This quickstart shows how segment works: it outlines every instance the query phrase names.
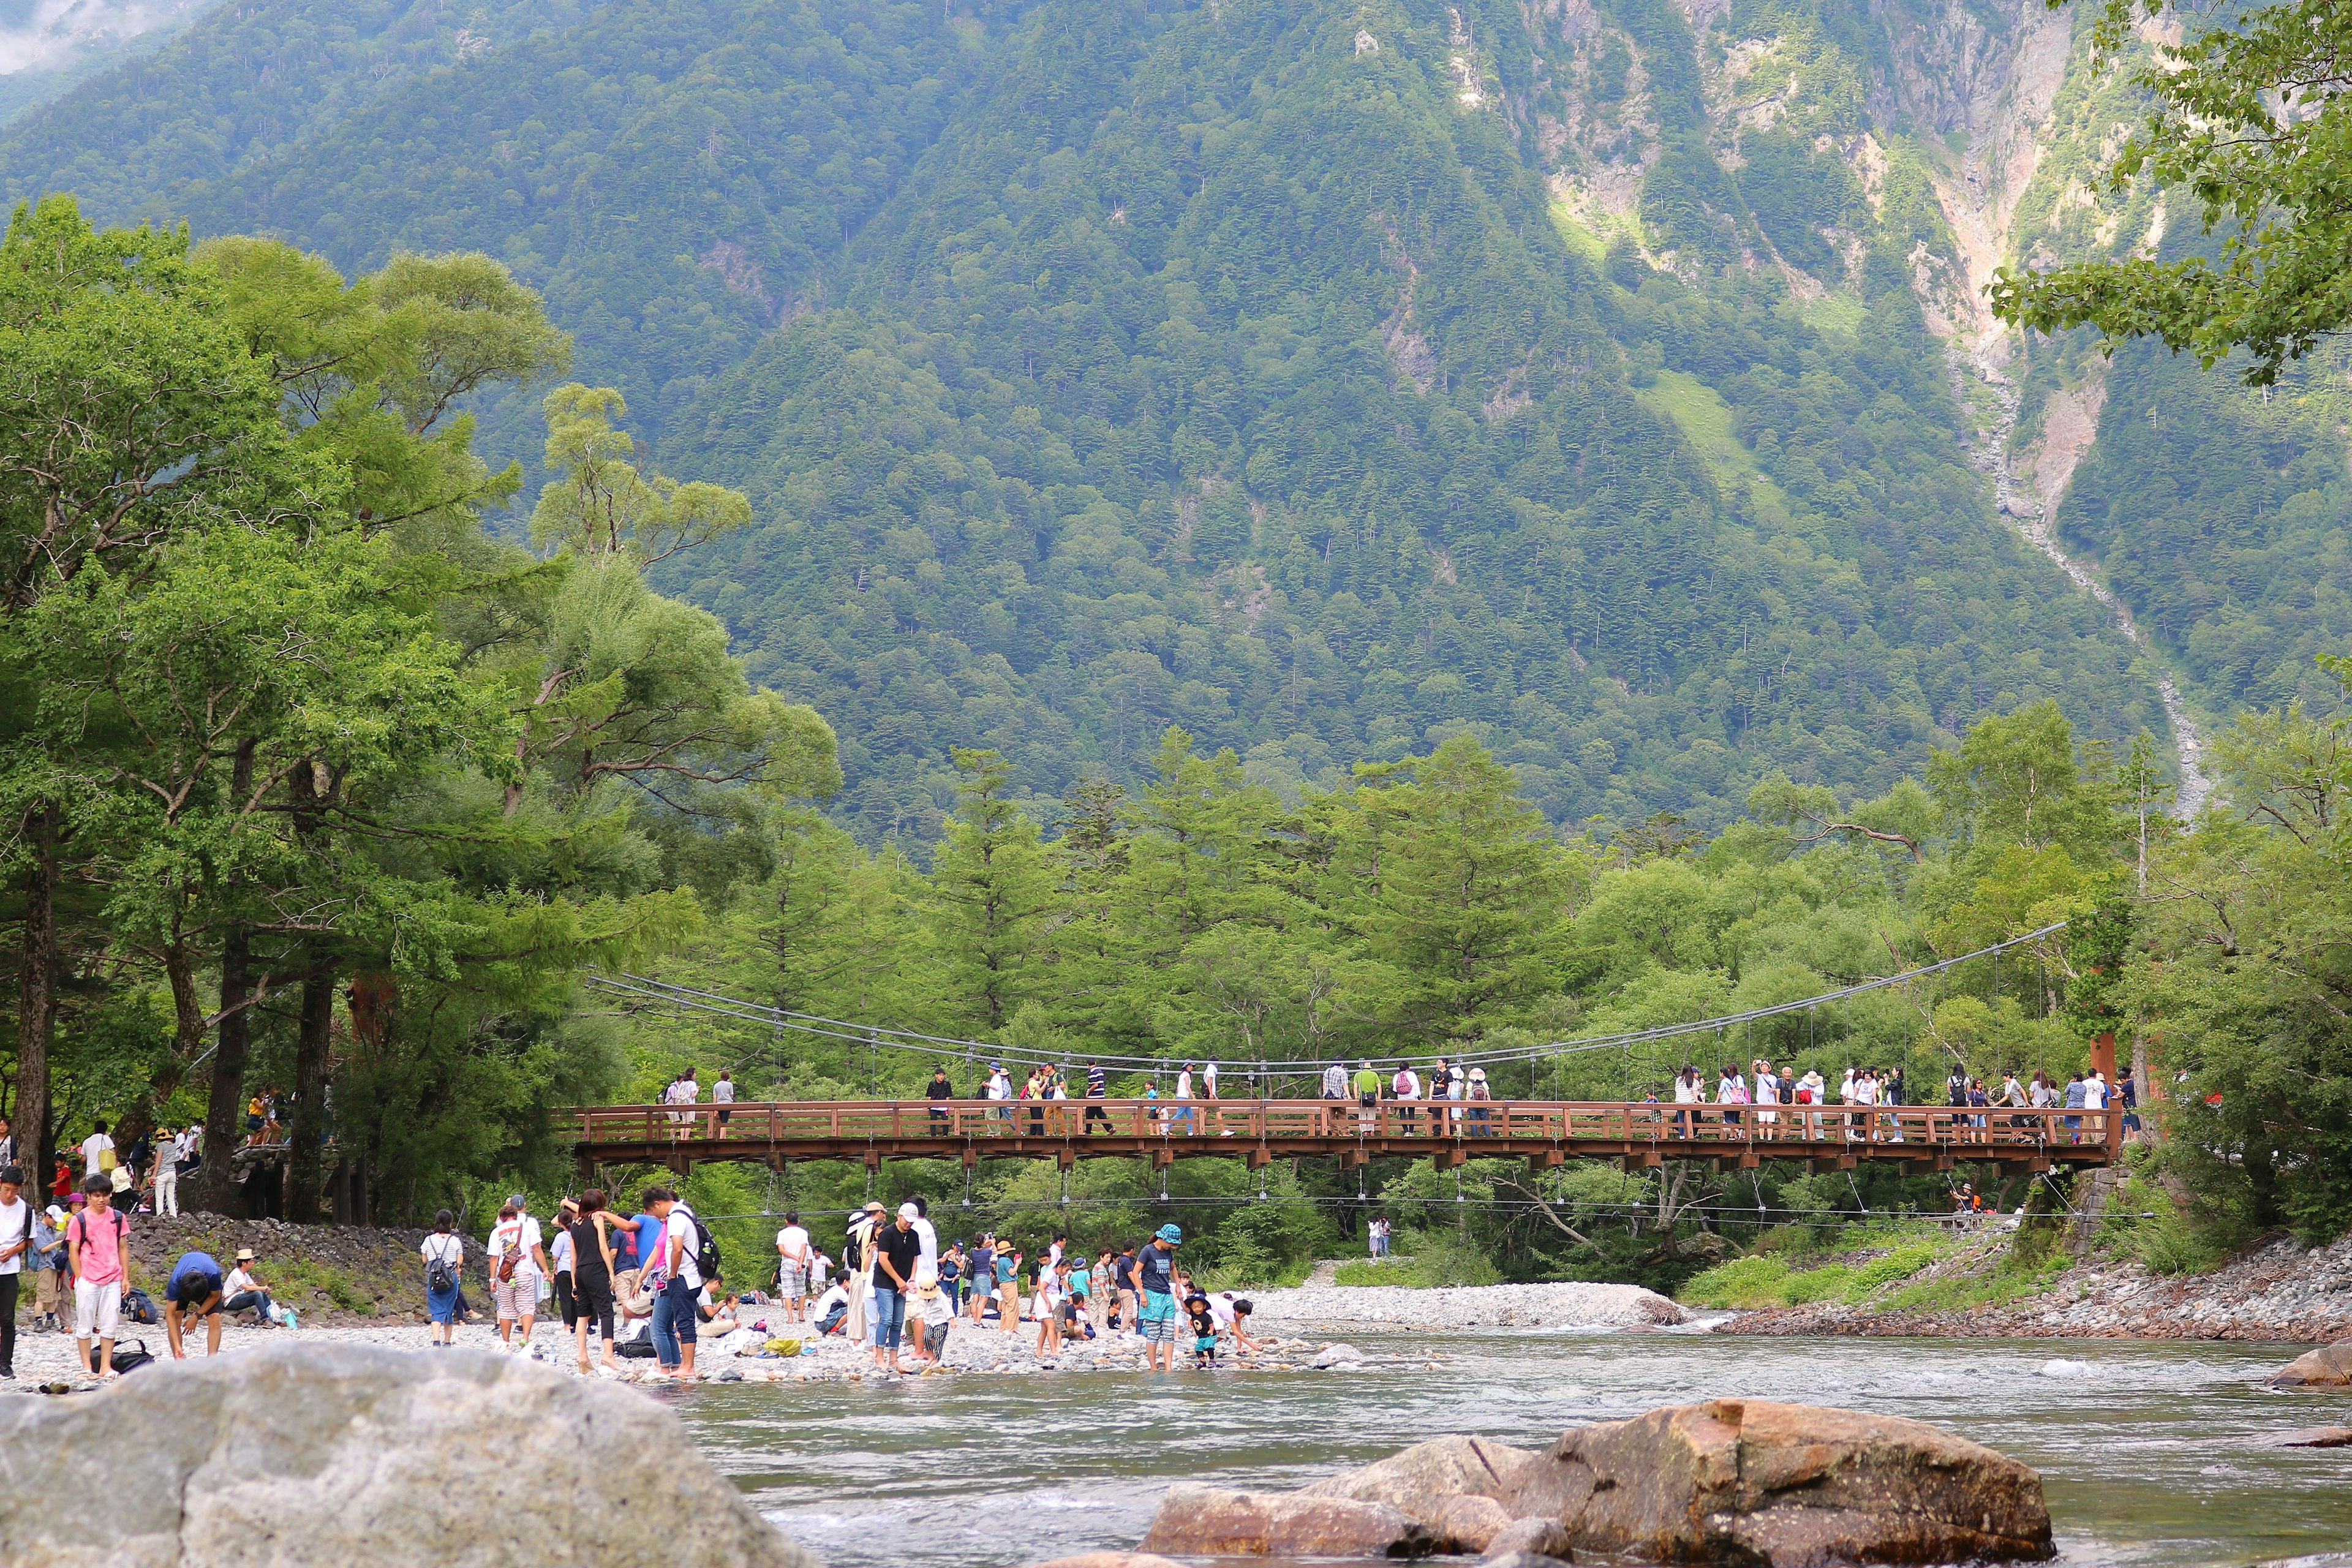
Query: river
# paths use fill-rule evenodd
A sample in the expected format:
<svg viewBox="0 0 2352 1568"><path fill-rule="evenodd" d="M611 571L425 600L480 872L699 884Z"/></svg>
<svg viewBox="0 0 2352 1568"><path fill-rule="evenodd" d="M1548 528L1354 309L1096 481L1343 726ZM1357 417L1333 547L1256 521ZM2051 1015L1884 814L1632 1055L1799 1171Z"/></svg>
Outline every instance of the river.
<svg viewBox="0 0 2352 1568"><path fill-rule="evenodd" d="M2044 1475L2063 1563L2093 1568L2242 1564L2304 1556L2352 1566L2352 1451L2268 1449L2258 1437L2294 1426L2352 1422L2352 1396L2267 1393L2256 1383L2294 1353L2278 1347L2063 1341L1746 1340L1697 1334L1444 1335L1422 1341L1351 1336L1374 1354L1432 1344L1454 1357L1433 1368L1382 1373L958 1375L875 1385L709 1385L677 1397L690 1433L761 1510L838 1568L989 1568L1136 1542L1170 1481L1187 1478L1241 1487L1287 1488L1443 1432L1466 1432L1540 1447L1566 1426L1724 1394L1831 1404L1930 1420L2036 1466Z"/></svg>

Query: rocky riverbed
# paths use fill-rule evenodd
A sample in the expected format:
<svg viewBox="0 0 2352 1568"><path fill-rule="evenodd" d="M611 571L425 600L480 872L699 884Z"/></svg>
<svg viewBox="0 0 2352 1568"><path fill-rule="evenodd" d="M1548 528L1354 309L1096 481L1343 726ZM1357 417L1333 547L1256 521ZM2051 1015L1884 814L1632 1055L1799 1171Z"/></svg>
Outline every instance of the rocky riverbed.
<svg viewBox="0 0 2352 1568"><path fill-rule="evenodd" d="M2129 1338L2315 1343L2352 1336L2352 1237L2326 1247L2309 1249L2288 1238L2256 1248L2208 1274L2169 1276L2154 1274L2136 1261L2092 1261L2062 1274L2045 1292L2006 1303L1986 1303L1954 1311L1888 1311L1830 1301L1741 1312L1717 1331L1740 1334L2012 1338Z"/></svg>
<svg viewBox="0 0 2352 1568"><path fill-rule="evenodd" d="M1251 1292L1257 1324L1325 1334L1363 1328L1439 1330L1486 1328L1571 1329L1580 1328L1645 1329L1678 1325L1691 1321L1691 1314L1671 1300L1634 1285L1561 1282L1429 1289L1387 1286L1354 1287L1312 1282L1300 1288Z"/></svg>
<svg viewBox="0 0 2352 1568"><path fill-rule="evenodd" d="M1142 1341L1133 1335L1108 1332L1041 1356L1035 1346L1035 1325L1024 1322L1015 1334L992 1326L974 1328L967 1318L952 1327L940 1366L918 1369L902 1354L903 1375L1024 1375L1062 1372L1141 1371L1147 1366ZM706 1340L698 1346L698 1376L703 1382L857 1383L891 1376L873 1364L870 1351L835 1336L816 1341L814 1352L775 1357L729 1353L719 1340ZM1434 1370L1453 1357L1418 1346L1405 1353L1391 1344L1370 1353L1341 1342L1268 1332L1258 1336L1254 1352L1222 1352L1217 1363L1221 1369L1248 1371ZM427 1327L400 1324L260 1330L237 1322L225 1325L222 1355L232 1356L257 1345L293 1342L355 1343L431 1353ZM24 1332L17 1341L16 1388L22 1392L54 1387L77 1390L96 1386L79 1369L71 1334ZM527 1347L519 1336L504 1353L528 1356L577 1375L571 1336L556 1322L541 1321ZM652 1360L619 1358L616 1372L604 1372L592 1339L592 1377L622 1381L654 1381ZM121 1344L141 1343L160 1358L169 1355L163 1328L124 1324ZM479 1323L458 1330L459 1347L492 1351L502 1348L494 1329ZM205 1338L200 1325L184 1340L191 1360L202 1359ZM800 1337L802 1327L772 1323L774 1339ZM1178 1357L1179 1371L1192 1370L1194 1358L1187 1352Z"/></svg>

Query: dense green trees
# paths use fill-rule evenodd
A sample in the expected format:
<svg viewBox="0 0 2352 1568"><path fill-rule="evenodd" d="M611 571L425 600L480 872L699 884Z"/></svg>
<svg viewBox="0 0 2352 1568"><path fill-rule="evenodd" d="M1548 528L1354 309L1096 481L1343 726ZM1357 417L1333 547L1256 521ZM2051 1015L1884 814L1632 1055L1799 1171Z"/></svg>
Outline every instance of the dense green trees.
<svg viewBox="0 0 2352 1568"><path fill-rule="evenodd" d="M488 539L477 512L519 482L475 458L461 400L560 366L569 345L504 269L480 257L403 258L356 284L278 243L232 239L190 250L184 232L93 230L64 197L19 212L0 248L0 319L9 338L0 480L9 588L0 625L8 917L23 936L6 991L16 1023L11 1107L29 1162L95 1111L120 1119L126 1141L160 1121L207 1122L206 1202L234 1192L246 1094L274 1087L292 1131L290 1212L316 1214L333 1161L377 1201L408 1210L527 1155L533 1108L609 1084L619 1064L572 1016L578 966L652 953L697 928L696 847L771 808L835 786L831 732L810 710L749 686L714 620L645 587L633 560L583 541L540 559ZM694 537L677 486L623 540Z"/></svg>

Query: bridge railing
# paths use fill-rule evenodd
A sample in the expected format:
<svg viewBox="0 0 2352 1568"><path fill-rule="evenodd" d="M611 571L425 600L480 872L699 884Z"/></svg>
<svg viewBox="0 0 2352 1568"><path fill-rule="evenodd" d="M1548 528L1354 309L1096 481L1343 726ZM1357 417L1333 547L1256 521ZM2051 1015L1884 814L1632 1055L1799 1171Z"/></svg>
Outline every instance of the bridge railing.
<svg viewBox="0 0 2352 1568"><path fill-rule="evenodd" d="M2060 1149L2119 1142L2121 1110L2014 1109L2006 1107L1661 1104L1649 1102L1384 1101L1369 1108L1346 1100L1070 1100L1045 1101L804 1101L583 1108L559 1113L558 1131L590 1144L782 1144L1072 1140L1108 1135L1132 1139L1217 1140L1245 1143L1433 1139L1473 1144L1656 1145L1714 1150L1777 1144L1847 1145L1867 1150Z"/></svg>

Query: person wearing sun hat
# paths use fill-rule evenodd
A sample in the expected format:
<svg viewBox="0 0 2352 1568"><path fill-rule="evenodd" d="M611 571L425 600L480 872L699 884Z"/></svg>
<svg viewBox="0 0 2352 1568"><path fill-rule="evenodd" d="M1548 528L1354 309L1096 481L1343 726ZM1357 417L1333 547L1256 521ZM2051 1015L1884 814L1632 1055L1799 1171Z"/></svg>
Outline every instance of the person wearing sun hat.
<svg viewBox="0 0 2352 1568"><path fill-rule="evenodd" d="M1176 1318L1173 1287L1174 1250L1182 1241L1181 1228L1173 1223L1161 1226L1150 1242L1139 1249L1129 1275L1141 1306L1138 1315L1150 1371L1172 1371Z"/></svg>

